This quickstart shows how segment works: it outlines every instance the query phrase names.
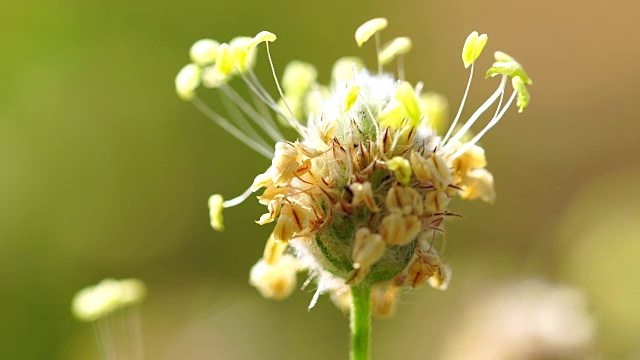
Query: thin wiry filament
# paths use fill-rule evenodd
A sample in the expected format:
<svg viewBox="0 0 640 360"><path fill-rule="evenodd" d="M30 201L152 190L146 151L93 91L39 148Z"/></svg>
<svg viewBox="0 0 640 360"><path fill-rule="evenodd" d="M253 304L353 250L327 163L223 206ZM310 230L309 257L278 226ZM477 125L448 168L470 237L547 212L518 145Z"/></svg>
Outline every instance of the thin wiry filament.
<svg viewBox="0 0 640 360"><path fill-rule="evenodd" d="M255 141L267 149L271 147L262 137L249 123L244 116L240 111L237 104L231 99L222 92L218 92L221 100L230 118L236 123L240 130L250 137Z"/></svg>
<svg viewBox="0 0 640 360"><path fill-rule="evenodd" d="M470 74L466 88L459 108L456 116L452 124L446 134L441 143L445 144L447 140L453 131L460 117L463 110L464 106L470 87L473 78L474 68L475 63L471 64Z"/></svg>
<svg viewBox="0 0 640 360"><path fill-rule="evenodd" d="M100 348L104 350L103 354L105 360L118 360L120 357L117 350L117 346L114 340L112 332L109 325L108 318L103 319L98 319L94 329L97 329L97 333L98 341Z"/></svg>
<svg viewBox="0 0 640 360"><path fill-rule="evenodd" d="M498 115L491 120L484 129L477 134L474 138L463 146L457 151L452 155L450 159L452 160L458 157L468 150L472 146L478 142L486 132L490 130L494 126L495 126L509 108L515 98L518 92L514 90L514 91L507 102Z"/></svg>
<svg viewBox="0 0 640 360"><path fill-rule="evenodd" d="M380 33L376 31L375 35L376 55L377 62L378 66L378 75L382 77L383 69L383 65L381 61L380 62L381 44Z"/></svg>
<svg viewBox="0 0 640 360"><path fill-rule="evenodd" d="M503 76L502 80L499 86L495 92L487 99L483 105L478 108L465 124L450 140L447 144L455 144L470 128L485 111L493 104L500 94L503 94L507 78L506 76Z"/></svg>
<svg viewBox="0 0 640 360"><path fill-rule="evenodd" d="M292 127L302 135L304 135L304 131L301 127L299 122L296 117L294 113L288 104L286 100L283 92L279 83L271 56L270 51L269 42L265 42L267 53L268 58L276 86L278 91L285 106L291 115L291 117L289 120Z"/></svg>
<svg viewBox="0 0 640 360"><path fill-rule="evenodd" d="M253 103L255 107L260 114L279 135L279 140L285 139L283 138L285 137L281 134L276 125L269 109L263 101L252 91L248 94L250 94Z"/></svg>
<svg viewBox="0 0 640 360"><path fill-rule="evenodd" d="M281 140L283 136L277 129L275 126L270 123L270 115L268 119L260 114L230 86L224 85L221 88L230 99L234 101L241 110L255 122L272 140L277 141Z"/></svg>
<svg viewBox="0 0 640 360"><path fill-rule="evenodd" d="M225 208L229 208L237 205L241 203L249 197L253 192L253 186L252 186L247 189L240 195L230 200L228 200L223 203L223 207Z"/></svg>
<svg viewBox="0 0 640 360"><path fill-rule="evenodd" d="M213 121L239 140L243 142L252 149L270 160L273 156L273 152L269 149L258 143L239 130L228 121L210 108L197 97L193 97L192 102L196 108L211 120Z"/></svg>
<svg viewBox="0 0 640 360"><path fill-rule="evenodd" d="M240 73L241 77L245 83L249 88L259 99L276 113L284 119L289 123L292 123L288 116L283 113L277 104L273 99L263 87L253 72L249 71L250 78L244 74Z"/></svg>
<svg viewBox="0 0 640 360"><path fill-rule="evenodd" d="M131 338L134 346L132 354L134 360L144 360L144 349L142 335L142 326L140 312L139 307L135 307L129 310L130 314L128 317L130 323L129 326L132 332Z"/></svg>
<svg viewBox="0 0 640 360"><path fill-rule="evenodd" d="M397 64L398 70L397 68L398 73L398 77L400 81L404 81L405 79L404 59L404 55L400 54L397 59Z"/></svg>

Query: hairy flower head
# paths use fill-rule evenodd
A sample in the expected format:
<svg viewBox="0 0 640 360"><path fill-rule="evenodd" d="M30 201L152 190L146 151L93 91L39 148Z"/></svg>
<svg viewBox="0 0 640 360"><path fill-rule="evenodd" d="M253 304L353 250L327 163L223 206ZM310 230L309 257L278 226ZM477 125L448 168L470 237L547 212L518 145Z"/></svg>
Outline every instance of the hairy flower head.
<svg viewBox="0 0 640 360"><path fill-rule="evenodd" d="M358 58L342 58L335 63L330 84L319 84L317 70L311 64L295 61L286 67L281 85L271 59L270 45L277 39L273 33L263 31L253 38L237 38L226 44L211 40L198 41L191 50L194 63L180 73L176 82L178 93L232 135L271 161L242 196L225 201L218 194L210 198L211 224L216 229L222 230L222 209L237 205L256 192L259 202L268 208L256 222L261 225L275 223L262 258L251 271L250 282L266 297L283 299L294 289L297 271L306 270L318 284L318 294L328 291L336 304L344 304L350 286L371 287L374 311L382 315L391 314L400 288L419 288L427 283L437 289L446 290L451 278L451 269L443 258L444 221L460 216L447 209L455 197L493 202L495 197L492 174L487 170L485 152L477 143L503 116L515 99L521 112L530 100L527 88L532 82L519 63L504 53L498 51L486 77L499 76L501 80L497 89L463 125L458 125L476 62L487 42L487 34L470 33L462 49L463 66L470 67L470 79L459 110L447 132L441 135L449 107L443 96L433 92L423 92L423 84L406 81L402 59L414 45L408 37L396 38L381 49L380 32L388 26L386 19L378 18L367 22L357 29L355 39L359 47L375 36L379 63L377 71L369 71ZM280 97L275 98L264 89L252 69L255 52L263 42ZM200 83L216 89L231 105L229 113L231 120L209 107L194 94ZM260 102L254 105L239 95L229 83L239 77ZM497 106L484 128L474 136L469 134L471 126L497 101ZM288 140L281 134L282 125L297 132L298 140ZM398 73L385 72L383 66L397 59ZM504 102L508 79L514 90Z"/></svg>

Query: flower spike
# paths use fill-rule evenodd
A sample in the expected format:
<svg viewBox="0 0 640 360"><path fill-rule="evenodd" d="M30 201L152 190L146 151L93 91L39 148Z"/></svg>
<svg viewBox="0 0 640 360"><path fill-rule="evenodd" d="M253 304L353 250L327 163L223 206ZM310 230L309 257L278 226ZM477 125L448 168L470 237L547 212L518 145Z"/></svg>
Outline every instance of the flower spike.
<svg viewBox="0 0 640 360"><path fill-rule="evenodd" d="M190 100L196 107L230 134L270 160L269 164L243 194L226 201L219 194L209 197L210 223L215 230L223 230L223 209L238 205L254 195L266 209L256 223L270 227L271 234L261 258L250 271L250 283L265 297L279 300L288 297L295 288L297 271L307 270L318 287L309 307L314 307L319 296L327 293L340 305L347 303L352 318L354 359L368 359L368 322L371 314L389 314L400 293L429 284L436 289L445 290L451 278L451 269L444 260L445 222L458 214L449 211L449 205L457 198L493 202L495 195L493 175L488 171L485 151L476 143L516 104L521 112L529 105L530 97L526 87L532 83L517 60L504 53L496 52L495 62L485 75L500 78L497 89L459 125L474 74L475 63L487 43L487 35L473 32L466 38L461 56L469 77L459 108L448 130L441 129L448 116L448 101L419 82L404 81L404 57L412 48L411 39L404 37L396 38L382 48L380 32L389 25L386 19L378 18L366 22L356 30L355 39L359 47L372 38L375 42L377 69L370 71L359 58L340 58L334 65L329 83L321 83L315 66L298 61L289 62L280 83L270 52L275 35L264 30L252 38L236 38L215 48L214 43L203 41L191 49L193 63L182 69L175 82L179 97ZM251 68L259 43L264 43L277 95L271 96ZM205 87L220 91L232 123L194 95L201 80ZM254 102L245 100L229 81L231 75L240 77L254 96ZM296 139L287 140L280 130L285 125L298 132ZM469 134L485 116L489 119L475 136ZM385 72L383 66L393 62L398 72Z"/></svg>

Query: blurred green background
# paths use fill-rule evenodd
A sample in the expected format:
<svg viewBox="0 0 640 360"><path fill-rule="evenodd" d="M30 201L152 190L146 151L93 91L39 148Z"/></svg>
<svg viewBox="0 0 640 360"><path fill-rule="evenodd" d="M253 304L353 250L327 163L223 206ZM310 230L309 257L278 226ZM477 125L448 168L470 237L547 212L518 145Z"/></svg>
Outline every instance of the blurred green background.
<svg viewBox="0 0 640 360"><path fill-rule="evenodd" d="M434 359L449 338L455 336L458 315L489 287L512 279L535 277L568 284L584 291L597 324L596 351L611 359L637 359L640 354L640 239L640 122L637 115L640 47L637 39L640 2L630 0L594 1L370 1L148 1L10 0L0 3L0 250L0 359L98 359L89 327L72 319L68 306L75 291L106 277L140 277L151 288L143 312L148 359L343 359L348 351L348 319L324 296L311 312L306 311L313 290L298 291L281 304L262 299L247 283L249 269L259 257L270 229L252 223L264 210L253 201L225 212L227 232L215 233L209 228L206 201L210 194L220 192L229 197L241 192L269 163L223 132L174 94L174 75L188 60L187 50L194 41L207 36L222 41L267 29L279 35L272 52L278 69L294 58L315 63L326 83L333 61L345 55L359 55L373 65L372 47L357 48L352 38L355 28L370 17L385 16L391 21L384 38L405 35L414 39L414 49L407 60L407 78L446 95L456 110L468 77L459 58L465 36L474 29L490 35L487 52L479 61L481 69L490 66L490 52L503 49L521 61L534 80L532 105L522 116L511 110L504 121L483 140L498 193L496 205L456 201L452 207L466 218L449 224L448 257L455 274L448 292L425 289L404 295L395 318L374 321L373 350L376 359ZM471 90L471 105L479 105L497 84L478 78ZM257 71L269 85L265 55L261 52Z"/></svg>

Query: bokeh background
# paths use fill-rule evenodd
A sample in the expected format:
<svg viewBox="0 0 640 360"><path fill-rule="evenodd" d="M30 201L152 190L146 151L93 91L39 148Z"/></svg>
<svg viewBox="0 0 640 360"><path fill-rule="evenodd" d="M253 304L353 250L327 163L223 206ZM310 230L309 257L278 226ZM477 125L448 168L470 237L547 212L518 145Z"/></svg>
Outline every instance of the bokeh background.
<svg viewBox="0 0 640 360"><path fill-rule="evenodd" d="M281 304L262 299L247 283L249 269L259 257L270 228L253 224L263 210L253 201L225 212L227 232L220 234L209 229L206 201L210 194L220 192L229 197L241 192L269 163L216 127L174 94L174 75L188 60L187 49L196 40L207 36L222 41L267 29L279 35L273 51L278 70L293 58L315 63L326 83L333 61L344 55L359 55L373 65L372 47L357 48L352 38L355 28L370 17L385 16L391 23L383 38L410 35L416 45L407 60L407 78L446 95L456 110L468 76L459 59L462 42L472 29L491 35L479 67L489 67L492 51L503 49L523 62L534 81L531 106L522 116L513 111L483 141L499 194L495 205L455 202L454 209L466 217L450 224L447 254L454 271L453 283L445 293L427 288L404 295L397 313L392 319L374 320L373 349L376 359L436 359L457 332L466 310L501 283L537 278L582 290L597 326L593 352L606 359L640 359L640 178L639 59L638 20L640 2L629 0L593 1L350 1L153 1L7 0L0 3L0 341L0 359L98 359L89 327L72 319L69 302L76 290L107 277L139 277L149 285L149 297L142 310L148 359L344 359L348 351L348 319L324 296L310 313L306 310L314 289L297 292ZM496 85L496 81L474 81L470 105L479 105ZM266 59L262 52L257 71L269 84Z"/></svg>

